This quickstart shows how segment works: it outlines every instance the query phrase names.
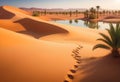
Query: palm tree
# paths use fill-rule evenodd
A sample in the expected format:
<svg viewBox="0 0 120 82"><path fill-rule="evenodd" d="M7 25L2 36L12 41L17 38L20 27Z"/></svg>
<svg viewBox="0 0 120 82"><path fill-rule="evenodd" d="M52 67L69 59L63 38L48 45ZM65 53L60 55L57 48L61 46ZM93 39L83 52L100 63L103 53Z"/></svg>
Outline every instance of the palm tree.
<svg viewBox="0 0 120 82"><path fill-rule="evenodd" d="M46 9L45 11L44 9L44 15L48 14L47 13Z"/></svg>
<svg viewBox="0 0 120 82"><path fill-rule="evenodd" d="M76 18L78 15L78 10L76 10L75 12L76 14Z"/></svg>
<svg viewBox="0 0 120 82"><path fill-rule="evenodd" d="M98 19L98 14L100 7L101 6L96 6L97 10L97 17Z"/></svg>
<svg viewBox="0 0 120 82"><path fill-rule="evenodd" d="M95 14L95 10L93 7L91 8L90 9L91 14Z"/></svg>
<svg viewBox="0 0 120 82"><path fill-rule="evenodd" d="M93 8L90 8L89 20L90 19L96 19L96 16L95 12L96 14L96 9L92 7Z"/></svg>
<svg viewBox="0 0 120 82"><path fill-rule="evenodd" d="M104 10L102 11L103 15L104 17L106 12L105 10Z"/></svg>
<svg viewBox="0 0 120 82"><path fill-rule="evenodd" d="M89 18L89 11L87 9L84 13L84 18Z"/></svg>
<svg viewBox="0 0 120 82"><path fill-rule="evenodd" d="M33 11L32 16L39 16L40 15L40 11Z"/></svg>
<svg viewBox="0 0 120 82"><path fill-rule="evenodd" d="M72 15L72 11L69 12L71 18Z"/></svg>
<svg viewBox="0 0 120 82"><path fill-rule="evenodd" d="M116 29L111 23L110 25L110 29L106 29L109 35L109 36L106 35L102 33L99 34L104 38L100 38L96 40L102 41L106 44L98 44L93 47L93 51L94 50L97 48L101 48L108 49L108 50L112 49L111 52L111 54L115 57L119 57L120 56L119 53L118 49L120 48L120 24L116 24Z"/></svg>
<svg viewBox="0 0 120 82"><path fill-rule="evenodd" d="M119 16L120 14L120 9L118 12Z"/></svg>

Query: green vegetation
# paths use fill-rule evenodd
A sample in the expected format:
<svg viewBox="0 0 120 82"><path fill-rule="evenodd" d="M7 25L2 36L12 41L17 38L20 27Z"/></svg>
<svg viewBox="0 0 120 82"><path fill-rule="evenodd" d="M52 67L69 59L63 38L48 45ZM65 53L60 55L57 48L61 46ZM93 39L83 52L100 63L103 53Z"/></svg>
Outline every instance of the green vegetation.
<svg viewBox="0 0 120 82"><path fill-rule="evenodd" d="M107 16L118 15L119 17L120 13L120 10L100 10L100 6L96 6L96 8L93 8L93 7L88 10L87 9L84 13L84 18L89 19L97 19L101 16Z"/></svg>
<svg viewBox="0 0 120 82"><path fill-rule="evenodd" d="M89 8L91 9L85 11L84 13L84 17L88 19L94 19L98 18L98 11L97 13L98 9L97 8L97 12L96 9L92 7L93 8Z"/></svg>
<svg viewBox="0 0 120 82"><path fill-rule="evenodd" d="M40 14L40 12L38 11L33 11L32 16L39 16Z"/></svg>
<svg viewBox="0 0 120 82"><path fill-rule="evenodd" d="M97 18L95 14L90 14L89 17L89 19L96 19Z"/></svg>
<svg viewBox="0 0 120 82"><path fill-rule="evenodd" d="M100 6L96 6L97 12L97 19L98 17Z"/></svg>
<svg viewBox="0 0 120 82"><path fill-rule="evenodd" d="M72 11L69 12L71 18L72 15Z"/></svg>
<svg viewBox="0 0 120 82"><path fill-rule="evenodd" d="M45 10L41 10L39 11L33 11L32 16L37 16L50 15L57 15L57 16L61 15L70 16L70 17L75 16L77 17L78 15L84 13L77 10L73 11L72 10L68 11L53 11Z"/></svg>
<svg viewBox="0 0 120 82"><path fill-rule="evenodd" d="M75 12L76 14L76 18L78 15L78 10L76 10Z"/></svg>
<svg viewBox="0 0 120 82"><path fill-rule="evenodd" d="M93 47L93 50L97 48L99 48L110 49L108 50L112 49L111 52L111 54L115 57L119 57L120 55L118 50L120 47L120 24L116 24L116 27L114 27L111 23L110 25L110 29L106 29L109 35L109 36L106 35L102 33L99 34L104 38L100 38L96 40L102 41L106 44L98 44Z"/></svg>
<svg viewBox="0 0 120 82"><path fill-rule="evenodd" d="M47 11L45 9L43 13L44 13L45 16L47 13Z"/></svg>

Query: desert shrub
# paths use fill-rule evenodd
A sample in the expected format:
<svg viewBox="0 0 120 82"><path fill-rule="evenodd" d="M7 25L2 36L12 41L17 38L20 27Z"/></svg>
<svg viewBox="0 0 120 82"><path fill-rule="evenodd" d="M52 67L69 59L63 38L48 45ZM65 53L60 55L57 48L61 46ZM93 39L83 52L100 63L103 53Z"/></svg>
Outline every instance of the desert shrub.
<svg viewBox="0 0 120 82"><path fill-rule="evenodd" d="M38 11L33 11L32 16L39 16L40 14L40 12Z"/></svg>

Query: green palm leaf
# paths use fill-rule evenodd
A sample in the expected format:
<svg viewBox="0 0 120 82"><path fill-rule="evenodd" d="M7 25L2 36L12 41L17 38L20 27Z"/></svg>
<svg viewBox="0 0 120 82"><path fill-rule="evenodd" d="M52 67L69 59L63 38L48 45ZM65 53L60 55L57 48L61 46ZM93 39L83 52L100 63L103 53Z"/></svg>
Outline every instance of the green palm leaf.
<svg viewBox="0 0 120 82"><path fill-rule="evenodd" d="M93 49L94 50L97 48L102 48L110 50L109 49L111 48L106 45L102 44L98 44L94 46Z"/></svg>
<svg viewBox="0 0 120 82"><path fill-rule="evenodd" d="M112 46L112 42L101 38L100 38L96 40L102 41L110 46Z"/></svg>
<svg viewBox="0 0 120 82"><path fill-rule="evenodd" d="M112 42L113 41L109 38L110 37L102 33L98 33L104 38L104 42L111 46L113 45ZM99 40L99 39L98 38L98 40Z"/></svg>
<svg viewBox="0 0 120 82"><path fill-rule="evenodd" d="M119 51L118 50L120 47L120 24L118 24L117 23L116 28L111 24L110 25L110 29L106 29L109 35L109 36L106 35L102 33L99 33L103 38L96 39L103 42L107 44L106 45L104 44L98 44L93 47L93 51L94 50L98 48L101 48L108 49L112 48L112 54L114 57L118 57L119 55Z"/></svg>
<svg viewBox="0 0 120 82"><path fill-rule="evenodd" d="M111 39L112 39L113 43L115 40L115 34L116 36L115 32L116 32L114 27L111 23L110 25L110 29L105 29L107 30L109 34Z"/></svg>

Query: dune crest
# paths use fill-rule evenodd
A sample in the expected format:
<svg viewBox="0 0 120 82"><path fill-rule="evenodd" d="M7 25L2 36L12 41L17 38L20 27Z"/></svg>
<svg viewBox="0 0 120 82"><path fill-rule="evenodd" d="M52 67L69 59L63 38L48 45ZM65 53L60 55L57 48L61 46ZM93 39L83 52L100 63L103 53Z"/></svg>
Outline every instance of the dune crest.
<svg viewBox="0 0 120 82"><path fill-rule="evenodd" d="M0 6L0 19L10 19L14 17L16 15L4 9L3 5L1 8Z"/></svg>
<svg viewBox="0 0 120 82"><path fill-rule="evenodd" d="M56 25L51 24L46 21L40 20L37 18L30 16L26 11L10 6L5 6L1 7L3 9L0 9L2 11L0 12L6 11L5 13L7 14L5 18L9 18L7 20L9 21L1 20L0 21L3 22L0 26L13 31L17 31L17 32L30 35L36 38L40 38L42 36L54 34L59 33L68 33L68 31ZM5 26L9 24L11 26ZM11 14L14 14L12 17ZM1 16L3 15L2 13Z"/></svg>
<svg viewBox="0 0 120 82"><path fill-rule="evenodd" d="M22 25L23 25L23 27L27 30L25 31L29 31L39 34L40 36L43 35L41 36L47 35L59 33L68 33L68 31L61 28L57 26L46 23L38 21L37 21L27 18L23 19L20 19L22 20L16 21L16 22Z"/></svg>
<svg viewBox="0 0 120 82"><path fill-rule="evenodd" d="M21 9L11 6L6 5L1 7L5 8L4 9L10 12L17 13L15 14L19 13L23 13L29 15L29 13Z"/></svg>

